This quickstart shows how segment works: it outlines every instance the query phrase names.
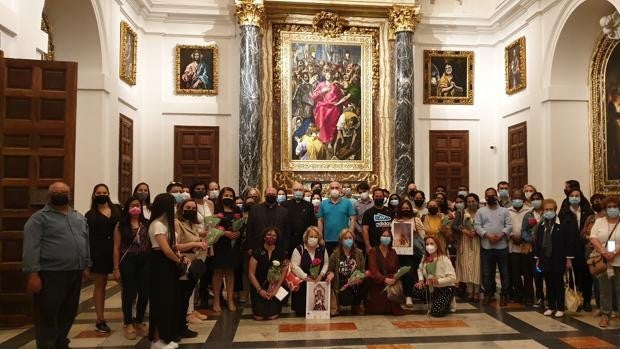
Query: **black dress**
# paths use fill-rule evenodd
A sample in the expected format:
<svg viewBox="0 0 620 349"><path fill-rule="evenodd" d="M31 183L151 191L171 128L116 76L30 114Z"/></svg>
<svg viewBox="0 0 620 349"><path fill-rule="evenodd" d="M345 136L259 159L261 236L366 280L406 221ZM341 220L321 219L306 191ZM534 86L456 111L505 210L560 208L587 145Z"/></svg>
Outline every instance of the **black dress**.
<svg viewBox="0 0 620 349"><path fill-rule="evenodd" d="M253 251L252 257L257 260L255 276L258 282L264 290L269 290L269 282L267 279L268 270L272 265L272 261L277 260L282 264L285 257L283 252L277 248L273 251L270 258L264 247ZM259 295L255 289L251 288L251 294L252 310L254 315L266 318L281 314L282 304L278 299L274 297L270 300L265 299Z"/></svg>
<svg viewBox="0 0 620 349"><path fill-rule="evenodd" d="M241 262L242 255L241 254L241 249L242 239L231 240L225 236L221 236L214 245L214 254L213 265L214 269L235 269ZM239 215L239 212L219 212L224 216L220 221L219 225L228 231L232 231L232 224L235 214Z"/></svg>
<svg viewBox="0 0 620 349"><path fill-rule="evenodd" d="M89 230L90 248L92 264L90 271L94 273L105 274L110 274L113 270L113 249L114 245L113 234L120 217L121 209L119 205L112 205L110 217L105 216L97 209L88 211L85 216L87 219Z"/></svg>

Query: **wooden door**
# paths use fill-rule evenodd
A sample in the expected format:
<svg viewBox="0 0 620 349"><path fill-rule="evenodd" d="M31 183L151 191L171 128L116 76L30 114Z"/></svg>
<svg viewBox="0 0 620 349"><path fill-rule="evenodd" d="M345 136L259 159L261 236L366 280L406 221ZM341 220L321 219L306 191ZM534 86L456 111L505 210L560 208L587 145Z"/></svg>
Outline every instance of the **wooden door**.
<svg viewBox="0 0 620 349"><path fill-rule="evenodd" d="M31 297L25 294L25 280L21 270L23 231L24 224L32 213L44 206L47 200L48 186L57 181L65 181L72 189L74 182L77 70L77 63L10 59L0 58L0 325L14 325L29 322L32 314Z"/></svg>
<svg viewBox="0 0 620 349"><path fill-rule="evenodd" d="M133 190L132 186L133 182L132 175L133 177L133 121L129 118L121 114L119 120L119 188L118 199L121 204L125 202L132 194Z"/></svg>
<svg viewBox="0 0 620 349"><path fill-rule="evenodd" d="M509 182L512 188L521 188L528 183L527 149L527 129L526 122L525 122L524 122L508 127L508 156Z"/></svg>
<svg viewBox="0 0 620 349"><path fill-rule="evenodd" d="M174 130L175 138L174 179L188 185L197 180L211 181L215 181L219 182L218 170L219 162L219 127L180 126L175 126Z"/></svg>
<svg viewBox="0 0 620 349"><path fill-rule="evenodd" d="M430 185L429 192L432 192L437 185L445 185L447 194L449 200L454 200L457 194L459 185L465 185L469 186L469 168L468 155L469 151L468 140L468 131L430 131L429 137L430 169Z"/></svg>

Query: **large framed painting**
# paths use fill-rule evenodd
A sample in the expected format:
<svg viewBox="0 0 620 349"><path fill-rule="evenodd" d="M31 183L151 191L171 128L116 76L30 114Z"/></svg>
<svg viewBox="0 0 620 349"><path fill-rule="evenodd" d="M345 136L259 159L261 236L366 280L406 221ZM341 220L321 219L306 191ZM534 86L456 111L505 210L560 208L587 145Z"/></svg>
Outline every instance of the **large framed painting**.
<svg viewBox="0 0 620 349"><path fill-rule="evenodd" d="M128 23L121 21L120 28L120 42L119 65L119 78L130 85L136 85L137 56L137 33L130 27Z"/></svg>
<svg viewBox="0 0 620 349"><path fill-rule="evenodd" d="M218 91L218 50L216 45L176 45L175 73L176 79L176 94L203 95L217 95Z"/></svg>
<svg viewBox="0 0 620 349"><path fill-rule="evenodd" d="M593 172L592 176L593 192L609 195L620 195L620 45L618 40L609 39L606 35L602 35L595 47L590 71L591 117L590 121L592 153L591 159Z"/></svg>
<svg viewBox="0 0 620 349"><path fill-rule="evenodd" d="M357 34L349 33L334 37L330 37L313 32L280 31L279 43L280 120L281 171L372 171L372 126L373 104L373 36L369 34Z"/></svg>
<svg viewBox="0 0 620 349"><path fill-rule="evenodd" d="M505 69L506 91L507 94L513 94L525 89L527 84L526 81L526 42L525 37L520 37L505 48Z"/></svg>
<svg viewBox="0 0 620 349"><path fill-rule="evenodd" d="M464 105L473 104L473 86L474 80L473 75L474 55L472 51L448 51L424 50L424 104L462 104Z"/></svg>

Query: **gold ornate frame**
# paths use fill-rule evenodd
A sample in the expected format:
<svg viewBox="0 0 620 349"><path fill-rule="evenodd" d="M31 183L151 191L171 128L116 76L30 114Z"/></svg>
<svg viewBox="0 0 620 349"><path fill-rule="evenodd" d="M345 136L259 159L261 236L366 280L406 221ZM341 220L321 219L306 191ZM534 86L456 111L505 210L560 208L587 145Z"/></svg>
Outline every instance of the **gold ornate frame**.
<svg viewBox="0 0 620 349"><path fill-rule="evenodd" d="M281 89L280 96L281 126L280 130L282 155L281 160L281 171L372 171L372 126L372 113L373 101L368 92L372 90L372 35L362 34L350 34L334 37L326 37L316 33L307 33L288 31L280 31L280 50L278 54L280 59L280 72ZM292 137L291 118L292 111L291 88L292 71L291 60L291 48L293 43L334 44L361 46L361 64L362 68L361 87L362 94L361 101L361 122L362 126L361 135L361 160L292 160L293 149L290 141Z"/></svg>
<svg viewBox="0 0 620 349"><path fill-rule="evenodd" d="M474 96L473 86L474 80L473 70L474 66L474 55L473 51L451 51L429 50L424 50L424 86L423 90L424 96L424 104L454 104L469 105L473 104ZM465 96L449 97L431 96L431 59L437 57L455 59L466 59L467 75L467 80L465 88Z"/></svg>
<svg viewBox="0 0 620 349"><path fill-rule="evenodd" d="M525 89L527 85L526 62L526 41L525 37L520 37L509 45L505 47L505 82L506 86L505 88L507 94L513 94L520 91ZM510 59L509 55L511 50L519 44L520 75L521 79L520 83L512 88L509 87L510 65Z"/></svg>
<svg viewBox="0 0 620 349"><path fill-rule="evenodd" d="M137 35L135 31L131 28L127 22L121 20L120 27L120 41L119 64L119 75L120 79L124 81L130 85L136 85L137 57ZM126 50L127 37L130 36L132 41L132 52L131 54L133 65L128 76L125 72L128 64L124 59L127 53Z"/></svg>
<svg viewBox="0 0 620 349"><path fill-rule="evenodd" d="M218 95L218 85L219 81L218 76L218 47L214 44L210 44L208 45L177 45L175 51L175 90L176 94L203 95ZM212 64L213 68L213 89L192 89L182 88L180 79L181 71L181 50L185 49L190 50L212 50L213 54L213 60Z"/></svg>
<svg viewBox="0 0 620 349"><path fill-rule="evenodd" d="M620 180L611 180L608 178L607 153L607 119L605 111L606 109L606 76L609 59L614 50L620 41L611 39L602 34L598 40L594 50L590 68L590 86L591 102L590 106L591 114L590 120L591 140L591 165L593 170L592 177L592 191L595 193L601 193L607 195L620 195Z"/></svg>

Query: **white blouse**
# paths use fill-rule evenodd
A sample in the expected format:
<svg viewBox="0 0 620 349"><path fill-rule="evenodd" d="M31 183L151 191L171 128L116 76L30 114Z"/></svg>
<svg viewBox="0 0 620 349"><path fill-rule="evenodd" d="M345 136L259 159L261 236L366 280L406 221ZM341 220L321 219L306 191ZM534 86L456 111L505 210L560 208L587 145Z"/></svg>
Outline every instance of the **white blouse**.
<svg viewBox="0 0 620 349"><path fill-rule="evenodd" d="M607 242L608 236L610 241L615 241L616 245L620 244L620 224L616 228L610 238L610 234L613 229L615 224L609 224L606 217L600 217L596 219L594 224L591 230L590 239L598 239L598 240L606 251L605 244ZM612 263L613 267L620 267L620 254L616 255Z"/></svg>

